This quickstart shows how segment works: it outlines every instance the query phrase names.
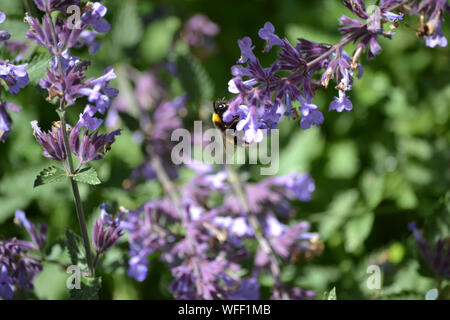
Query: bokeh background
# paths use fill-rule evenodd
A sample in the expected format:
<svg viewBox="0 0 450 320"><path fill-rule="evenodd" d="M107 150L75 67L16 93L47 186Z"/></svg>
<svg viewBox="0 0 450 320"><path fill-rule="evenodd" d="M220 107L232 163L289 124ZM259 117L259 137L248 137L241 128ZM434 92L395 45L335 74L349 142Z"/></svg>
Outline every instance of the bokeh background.
<svg viewBox="0 0 450 320"><path fill-rule="evenodd" d="M383 53L374 61L363 60L365 71L364 78L356 81L351 95L354 111L340 114L326 111L335 93L333 89L319 93L314 101L325 114L325 124L303 132L296 121L284 121L280 126L280 175L295 171L311 173L316 183L316 191L310 203L296 203L297 218L308 220L323 239L325 246L323 254L312 261L284 267L282 280L316 291L320 299L323 292L336 287L338 299L424 299L427 291L437 286L433 275L421 258L414 240L407 227L414 220L430 239L449 237L450 195L450 52L448 48L427 48L424 42L415 36L416 19L407 18L408 26L402 24L393 40L381 39ZM103 2L109 9L106 19L112 24L112 30L101 39L103 46L94 58L86 51L77 52L78 57L93 60L89 73L98 76L107 65L114 65L119 74L128 64L141 71L168 61L182 63L185 74L175 77L166 77L173 97L187 92L192 94L184 124L189 128L195 119L209 119L212 99L227 96L227 83L231 77L230 71L240 54L236 39L249 35L260 53L265 44L256 34L266 21L271 21L279 34L294 42L300 37L319 42L334 43L340 39L337 19L347 11L338 0L301 1L297 0L248 1L228 0L217 1L199 0L174 1L109 0ZM48 223L50 242L60 241L67 227L79 231L74 205L68 185L58 184L32 189L36 173L53 163L42 157L40 146L35 142L29 122L36 119L46 129L57 118L53 106L45 101L46 92L36 85L28 87L12 101L24 107L20 113L12 115L14 125L6 143L0 145L0 238L26 237L24 230L12 223L15 209L25 210L32 221ZM149 199L160 196L162 191L156 181L146 182L133 191L123 190L122 183L143 159L142 147L133 140L131 131L124 126L124 132L103 162L94 165L103 181L102 185L89 188L82 186L81 192L90 225L98 215L100 203L114 201L130 209L138 208ZM127 277L126 240L109 252L102 271L103 287L100 292L100 299L170 299L169 284L172 278L167 268L154 255L147 280L139 283ZM174 42L187 19L200 12L220 26L220 33L214 38L215 50L207 54L181 48L174 54ZM47 264L36 280L34 298L45 299L69 298L65 283L68 275L55 264ZM5 26L16 40L23 40L27 25L22 22L25 11L34 11L27 1L0 0L0 9L9 16ZM379 264L383 272L382 290L367 290L367 265ZM245 167L250 180L260 180L258 167ZM272 62L277 53L259 55L264 66ZM270 290L270 279L261 277L261 284L264 291ZM73 124L82 110L81 104L71 114ZM443 32L450 37L450 24L445 24ZM111 85L120 89L120 80ZM44 62L35 68L46 67Z"/></svg>

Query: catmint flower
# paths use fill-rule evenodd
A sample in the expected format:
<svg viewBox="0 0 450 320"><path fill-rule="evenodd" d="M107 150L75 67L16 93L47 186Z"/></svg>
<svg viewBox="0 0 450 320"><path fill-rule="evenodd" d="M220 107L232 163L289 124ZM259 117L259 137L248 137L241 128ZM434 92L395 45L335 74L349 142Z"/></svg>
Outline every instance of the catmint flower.
<svg viewBox="0 0 450 320"><path fill-rule="evenodd" d="M101 19L106 16L107 12L107 8L98 2L94 3L89 3L88 6L89 10L83 14L82 19L84 23L93 27L95 31L101 33L105 33L109 31L111 27L108 21Z"/></svg>
<svg viewBox="0 0 450 320"><path fill-rule="evenodd" d="M1 142L5 142L7 136L11 130L12 122L12 120L9 114L8 115L8 110L17 113L22 109L18 106L14 104L7 102L1 102L0 100L0 140Z"/></svg>
<svg viewBox="0 0 450 320"><path fill-rule="evenodd" d="M425 0L422 2L416 2L413 6L411 12L414 14L420 15L421 20L421 24L419 25L419 29L418 36L425 37L427 46L433 48L436 46L446 47L448 43L446 37L442 33L441 27L444 17L445 11L450 12L450 6L447 0Z"/></svg>
<svg viewBox="0 0 450 320"><path fill-rule="evenodd" d="M65 150L62 129L59 122L54 122L50 131L46 133L41 130L38 125L38 123L36 120L31 122L31 125L33 129L33 134L39 144L43 147L44 151L43 153L44 157L50 158L58 161L63 162L66 160L66 152ZM69 131L71 130L68 125L65 130Z"/></svg>
<svg viewBox="0 0 450 320"><path fill-rule="evenodd" d="M34 0L34 2L40 11L47 12L60 11L64 13L68 7L72 5L76 5L78 6L80 2L79 0Z"/></svg>
<svg viewBox="0 0 450 320"><path fill-rule="evenodd" d="M297 287L293 287L285 284L277 284L274 289L274 292L271 298L273 300L309 300L314 299L316 295L314 291L309 290L305 290Z"/></svg>
<svg viewBox="0 0 450 320"><path fill-rule="evenodd" d="M33 258L28 256L28 252L37 250L42 251L46 241L46 226L40 225L37 227L32 223L28 221L25 215L22 211L16 211L16 219L18 223L26 228L32 238L32 242L21 240L14 238L4 241L0 241L0 298L5 299L13 299L15 293L20 290L25 289L33 289L33 282L36 275L42 271L42 265Z"/></svg>
<svg viewBox="0 0 450 320"><path fill-rule="evenodd" d="M219 258L213 261L209 261L196 257L191 257L185 261L185 263L178 267L172 269L172 273L175 278L170 286L170 290L177 299L184 300L189 300L202 299L209 300L224 299L226 296L226 292L220 284L220 278L226 278L226 274L225 274L228 263L224 260Z"/></svg>
<svg viewBox="0 0 450 320"><path fill-rule="evenodd" d="M106 152L110 150L111 146L115 141L115 136L121 135L121 129L119 129L107 134L99 134L98 131L92 131L91 133L89 129L84 130L84 134L82 134L80 139L81 124L85 121L80 121L75 127L72 131L70 137L70 145L71 149L80 161L80 165L86 164L92 161L97 161L103 159Z"/></svg>
<svg viewBox="0 0 450 320"><path fill-rule="evenodd" d="M46 243L47 235L47 226L43 224L37 226L29 221L26 217L26 213L20 210L15 211L15 222L19 225L24 227L28 232L31 238L34 248L32 249L42 251Z"/></svg>
<svg viewBox="0 0 450 320"><path fill-rule="evenodd" d="M425 261L438 277L450 278L450 239L448 238L439 240L433 243L425 240L422 235L420 231L418 230L415 222L412 222L408 227L413 234L419 247L422 256Z"/></svg>
<svg viewBox="0 0 450 320"><path fill-rule="evenodd" d="M6 41L10 39L10 35L8 31L4 30L0 30L0 41ZM4 12L0 11L0 24L4 23L6 19L6 16Z"/></svg>
<svg viewBox="0 0 450 320"><path fill-rule="evenodd" d="M439 23L433 35L429 36L426 37L426 45L431 48L433 48L437 46L444 47L446 47L448 43L447 39L443 34L441 30L441 26L440 23Z"/></svg>
<svg viewBox="0 0 450 320"><path fill-rule="evenodd" d="M337 112L341 112L345 110L347 111L351 111L353 107L352 102L346 97L345 92L346 91L340 90L339 91L339 97L335 97L333 103L332 101L329 108L330 112L332 110L336 110Z"/></svg>
<svg viewBox="0 0 450 320"><path fill-rule="evenodd" d="M0 60L0 78L5 82L9 89L12 95L16 95L19 91L27 86L29 82L29 78L26 69L27 64L23 64L18 66L16 66L5 61Z"/></svg>
<svg viewBox="0 0 450 320"><path fill-rule="evenodd" d="M196 14L188 19L185 23L183 29L182 34L183 38L190 46L199 47L214 47L214 43L212 42L212 38L217 35L220 31L219 26L213 22L207 17L201 14Z"/></svg>
<svg viewBox="0 0 450 320"><path fill-rule="evenodd" d="M102 204L101 209L101 217L94 222L93 236L92 237L95 250L96 250L97 254L101 254L105 252L114 245L122 235L121 221L123 217L123 212L116 216L111 215L107 211L110 207L106 204Z"/></svg>
<svg viewBox="0 0 450 320"><path fill-rule="evenodd" d="M235 291L229 294L229 299L232 300L260 300L260 285L256 276L252 276L251 278L245 279L241 279L239 284L239 288Z"/></svg>

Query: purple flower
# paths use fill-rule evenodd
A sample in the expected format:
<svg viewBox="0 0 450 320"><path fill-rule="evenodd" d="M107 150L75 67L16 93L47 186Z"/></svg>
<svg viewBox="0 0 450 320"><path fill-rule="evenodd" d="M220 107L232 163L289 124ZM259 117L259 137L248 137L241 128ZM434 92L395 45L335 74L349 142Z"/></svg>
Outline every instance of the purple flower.
<svg viewBox="0 0 450 320"><path fill-rule="evenodd" d="M29 82L29 78L26 69L27 64L16 66L7 62L0 60L0 77L7 85L12 95L16 95L19 91L27 86Z"/></svg>
<svg viewBox="0 0 450 320"><path fill-rule="evenodd" d="M301 288L289 286L289 285L280 284L275 287L274 292L271 298L273 300L309 300L313 299L316 295L314 291L301 289Z"/></svg>
<svg viewBox="0 0 450 320"><path fill-rule="evenodd" d="M196 14L188 19L185 23L183 28L182 35L184 39L189 45L197 47L213 47L212 38L220 32L219 26L213 22L207 17L201 14Z"/></svg>
<svg viewBox="0 0 450 320"><path fill-rule="evenodd" d="M96 79L90 79L86 81L85 86L80 89L78 93L87 97L90 103L95 103L97 112L104 114L106 110L110 107L110 99L116 97L118 94L118 90L113 88L109 88L109 83L117 77L114 71L113 67L109 67L104 70L104 75Z"/></svg>
<svg viewBox="0 0 450 320"><path fill-rule="evenodd" d="M341 112L345 110L347 111L351 111L353 107L353 106L350 100L346 97L345 92L346 91L340 90L339 91L339 97L335 97L333 101L332 101L330 105L329 110L336 110L337 112Z"/></svg>
<svg viewBox="0 0 450 320"><path fill-rule="evenodd" d="M283 46L283 41L276 35L275 34L275 29L273 25L269 22L266 22L264 26L264 27L259 30L258 34L260 38L267 41L266 51L270 51L270 50L274 45Z"/></svg>
<svg viewBox="0 0 450 320"><path fill-rule="evenodd" d="M41 224L36 227L36 225L32 223L27 220L25 212L19 210L15 211L15 222L19 225L24 227L28 232L32 240L33 245L35 250L43 251L47 238L47 225Z"/></svg>
<svg viewBox="0 0 450 320"><path fill-rule="evenodd" d="M86 24L92 26L96 32L101 33L105 33L109 31L111 27L107 21L102 19L107 14L107 8L98 2L88 4L89 11L85 12L82 17L82 21Z"/></svg>
<svg viewBox="0 0 450 320"><path fill-rule="evenodd" d="M33 134L39 144L43 147L44 151L43 153L44 157L50 158L58 161L63 162L66 160L66 154L62 132L62 129L59 122L55 122L52 126L51 131L47 132L43 132L39 127L37 121L32 121L31 125L33 129ZM70 126L65 129L70 131Z"/></svg>
<svg viewBox="0 0 450 320"><path fill-rule="evenodd" d="M288 175L283 176L274 178L273 184L277 186L283 186L286 190L286 195L291 199L295 198L301 201L306 202L310 201L312 197L312 194L315 190L315 186L314 181L309 174L298 175L300 174L294 172Z"/></svg>
<svg viewBox="0 0 450 320"><path fill-rule="evenodd" d="M301 129L305 130L309 129L312 125L319 126L324 123L324 117L321 111L317 110L313 110L307 115L302 117L300 124Z"/></svg>
<svg viewBox="0 0 450 320"><path fill-rule="evenodd" d="M4 299L9 300L13 299L14 296L12 288L14 283L13 278L8 275L8 271L5 265L0 264L0 298Z"/></svg>
<svg viewBox="0 0 450 320"><path fill-rule="evenodd" d="M260 286L258 280L256 276L246 279L241 279L238 289L230 294L229 299L232 300L260 300Z"/></svg>
<svg viewBox="0 0 450 320"><path fill-rule="evenodd" d="M57 10L65 13L67 7L71 6L72 5L76 5L78 6L80 2L79 0L34 0L34 2L38 8L40 10L44 12L52 12Z"/></svg>
<svg viewBox="0 0 450 320"><path fill-rule="evenodd" d="M448 43L447 38L442 34L440 23L436 28L436 29L433 35L429 36L426 37L426 45L431 48L433 48L437 46L444 47L446 47Z"/></svg>
<svg viewBox="0 0 450 320"><path fill-rule="evenodd" d="M10 116L7 111L9 110L13 112L18 113L19 112L21 108L20 107L8 102L1 102L0 100L0 141L5 142L8 134L11 130L12 120Z"/></svg>
<svg viewBox="0 0 450 320"><path fill-rule="evenodd" d="M438 277L450 278L450 238L441 239L434 243L426 241L423 237L420 231L418 230L415 222L412 222L408 227L413 234L419 247L422 256L425 261Z"/></svg>
<svg viewBox="0 0 450 320"><path fill-rule="evenodd" d="M193 257L188 259L181 265L171 270L175 279L170 286L170 291L172 292L176 299L185 300L201 299L210 300L222 299L226 298L226 292L220 284L220 280L226 277L225 273L228 263L222 259L218 258L212 261L207 261L197 257Z"/></svg>
<svg viewBox="0 0 450 320"><path fill-rule="evenodd" d="M70 145L71 149L74 153L80 160L80 165L86 164L92 161L103 160L105 153L111 149L111 145L115 142L115 136L121 135L121 129L119 129L107 134L100 134L96 131L90 132L87 128L84 132L80 137L80 132L81 124L85 122L80 121L74 129L72 130L70 138Z"/></svg>
<svg viewBox="0 0 450 320"><path fill-rule="evenodd" d="M4 30L0 30L0 41L6 41L10 39L10 35L8 31ZM0 11L0 24L4 23L6 19L6 16L4 12Z"/></svg>
<svg viewBox="0 0 450 320"><path fill-rule="evenodd" d="M35 277L42 269L42 265L27 254L31 251L38 250L42 251L46 241L46 226L40 225L36 228L36 226L28 221L22 211L16 211L16 220L28 230L33 241L31 242L14 238L4 241L0 241L0 299L13 299L15 291L26 289L33 289L33 282Z"/></svg>
<svg viewBox="0 0 450 320"><path fill-rule="evenodd" d="M104 203L101 207L101 217L94 222L93 236L92 236L94 247L98 255L105 252L114 245L122 235L121 221L123 217L123 212L116 216L113 216L107 212L110 206Z"/></svg>

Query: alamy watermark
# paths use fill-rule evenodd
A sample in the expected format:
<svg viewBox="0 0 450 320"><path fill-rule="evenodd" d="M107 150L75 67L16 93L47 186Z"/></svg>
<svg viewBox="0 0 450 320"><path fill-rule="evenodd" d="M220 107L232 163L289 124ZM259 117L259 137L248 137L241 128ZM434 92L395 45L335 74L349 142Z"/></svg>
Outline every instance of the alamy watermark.
<svg viewBox="0 0 450 320"><path fill-rule="evenodd" d="M251 143L242 147L236 147L235 143L239 145L245 144L243 131L228 130L224 133L214 128L203 131L202 121L194 121L194 133L184 128L180 128L173 131L171 137L171 142L179 142L172 148L171 157L172 162L177 165L187 165L192 164L196 161L200 161L209 164L261 164L260 175L276 175L279 170L279 133L278 129L266 130L262 130L265 139L258 143ZM200 139L201 143L197 144L192 143L194 139ZM246 155L248 151L248 158Z"/></svg>

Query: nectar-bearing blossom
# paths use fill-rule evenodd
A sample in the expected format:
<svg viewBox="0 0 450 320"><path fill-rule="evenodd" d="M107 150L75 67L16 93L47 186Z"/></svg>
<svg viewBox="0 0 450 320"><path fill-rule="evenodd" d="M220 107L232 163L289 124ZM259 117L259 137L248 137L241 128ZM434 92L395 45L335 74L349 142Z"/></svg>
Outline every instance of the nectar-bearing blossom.
<svg viewBox="0 0 450 320"><path fill-rule="evenodd" d="M0 30L0 41L4 41L9 40L11 36L7 30ZM6 19L6 16L4 12L0 11L0 24L4 23Z"/></svg>
<svg viewBox="0 0 450 320"><path fill-rule="evenodd" d="M4 102L0 101L0 140L1 142L5 142L7 136L11 130L12 124L12 120L9 114L8 115L8 110L17 113L22 109L18 106L14 104L8 102Z"/></svg>
<svg viewBox="0 0 450 320"><path fill-rule="evenodd" d="M119 213L116 217L106 211L110 208L106 203L101 206L101 217L94 222L93 234L92 237L95 250L96 250L97 254L102 254L115 245L115 244L122 235L121 221L123 217L123 213Z"/></svg>
<svg viewBox="0 0 450 320"><path fill-rule="evenodd" d="M236 65L231 68L232 79L228 83L229 92L235 96L230 100L228 110L224 115L224 121L230 121L238 116L240 125L236 129L245 132L245 139L248 143L261 141L263 129L269 130L277 127L280 121L285 117L296 119L300 116L300 127L305 130L314 125L319 126L324 122L324 115L313 102L316 91L321 87L327 88L333 79L339 94L330 102L329 111L351 111L353 106L348 93L352 88L354 77L361 78L364 70L360 62L363 53L367 51L367 58L372 59L381 53L382 48L379 42L380 37L391 39L395 35L394 31L406 13L420 15L423 23L419 28L419 36L426 38L427 45L431 47L447 45L447 39L443 36L441 27L445 11L450 13L450 6L447 0L435 0L411 1L410 6L405 6L405 0L382 0L379 5L369 13L364 0L345 0L343 3L356 17L342 16L339 20L342 39L335 45L322 44L299 38L296 47L286 39L280 38L275 32L275 27L267 21L257 34L266 42L265 52L279 48L278 57L270 66L263 67L254 52L254 45L248 36L237 41L241 54ZM350 43L354 43L357 47L351 56L343 48ZM292 107L296 101L299 106L297 110ZM320 74L320 83L316 80Z"/></svg>
<svg viewBox="0 0 450 320"><path fill-rule="evenodd" d="M427 241L417 227L415 222L412 222L408 227L411 232L412 232L419 247L421 255L430 268L432 269L436 276L445 278L450 279L450 238L442 239L435 242Z"/></svg>
<svg viewBox="0 0 450 320"><path fill-rule="evenodd" d="M11 94L14 95L18 94L20 90L26 87L29 82L29 77L26 70L27 64L17 65L12 64L8 61L0 60L0 81L6 84ZM11 103L2 101L0 96L0 141L5 143L7 135L11 130L12 120L8 111L19 112L21 108ZM10 36L9 32L5 30L0 30L0 42L9 42ZM0 10L0 25L6 20L6 15ZM0 94L2 89L2 84L0 83Z"/></svg>
<svg viewBox="0 0 450 320"><path fill-rule="evenodd" d="M14 238L7 240L0 240L0 299L13 299L15 293L21 290L28 290L33 289L34 278L42 271L42 266L34 256L28 254L34 251L39 251L43 252L46 241L47 226L43 225L36 226L27 219L24 212L18 210L16 213L16 222L27 230L32 240L32 241L21 240Z"/></svg>
<svg viewBox="0 0 450 320"><path fill-rule="evenodd" d="M243 240L255 239L255 231L249 222L249 216L239 204L228 181L228 173L221 171L215 172L211 166L196 164L191 167L197 174L188 184L180 189L181 199L180 208L167 198L150 201L139 210L129 212L123 224L123 229L127 232L130 246L130 255L128 275L139 281L143 281L148 275L149 255L161 251L161 259L171 268L174 279L169 289L177 299L240 299L260 296L259 287L255 278L242 278L238 275L241 268L240 263L252 257ZM296 199L303 201L309 201L315 188L314 182L309 175L300 175L295 173L288 176L267 179L255 184L243 184L248 197L251 212L255 215L261 224L263 233L279 258L288 263L293 263L301 259L310 259L321 252L322 246L317 234L309 232L310 225L306 222L300 222L293 226L289 226L278 220L292 213L291 200ZM254 264L260 269L268 269L268 258L264 250L258 250ZM206 205L211 199L212 192L224 198L222 204L210 208ZM185 230L183 233L175 232L181 227ZM306 295L302 298L311 298Z"/></svg>

